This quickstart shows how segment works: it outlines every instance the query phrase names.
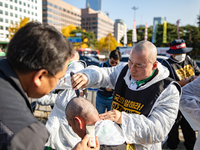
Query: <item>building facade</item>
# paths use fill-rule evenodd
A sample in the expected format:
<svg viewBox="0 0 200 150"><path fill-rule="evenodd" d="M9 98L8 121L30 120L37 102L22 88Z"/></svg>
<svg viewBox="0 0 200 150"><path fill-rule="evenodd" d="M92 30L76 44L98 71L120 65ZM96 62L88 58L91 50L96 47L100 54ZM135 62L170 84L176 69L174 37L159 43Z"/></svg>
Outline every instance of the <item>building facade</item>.
<svg viewBox="0 0 200 150"><path fill-rule="evenodd" d="M10 25L15 24L20 22L20 18L25 19L23 18L28 17L30 21L38 21L42 23L42 0L0 0L0 42L8 42L9 40L9 32L7 31Z"/></svg>
<svg viewBox="0 0 200 150"><path fill-rule="evenodd" d="M115 20L114 29L114 36L116 39L119 44L121 39L124 35L125 25L122 19L117 19Z"/></svg>
<svg viewBox="0 0 200 150"><path fill-rule="evenodd" d="M86 0L86 8L88 8L88 6L92 9L96 11L102 10L101 9L101 0Z"/></svg>
<svg viewBox="0 0 200 150"><path fill-rule="evenodd" d="M42 2L43 8L43 23L47 23L55 27L57 30L61 31L62 27L64 26L73 25L77 27L81 27L81 9L80 9L69 4L61 0L43 0L43 4Z"/></svg>
<svg viewBox="0 0 200 150"><path fill-rule="evenodd" d="M82 13L81 28L85 29L85 30L90 32L94 32L95 35L97 39L98 40L103 37L106 37L110 32L113 36L114 30L114 21L110 19L109 18L107 15L101 14L99 11L99 13L94 10L90 8L85 8L87 9L82 9Z"/></svg>

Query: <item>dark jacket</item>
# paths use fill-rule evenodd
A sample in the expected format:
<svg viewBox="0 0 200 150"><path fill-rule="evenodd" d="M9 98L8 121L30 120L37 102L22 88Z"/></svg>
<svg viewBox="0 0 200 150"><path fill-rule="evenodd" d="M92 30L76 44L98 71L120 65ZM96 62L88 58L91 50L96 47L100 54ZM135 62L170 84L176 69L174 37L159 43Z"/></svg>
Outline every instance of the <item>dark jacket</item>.
<svg viewBox="0 0 200 150"><path fill-rule="evenodd" d="M49 134L45 127L42 123L38 122L36 118L33 116L30 104L25 92L22 87L18 78L16 74L12 68L9 64L6 59L2 59L4 60L0 60L0 150L12 149L13 150L19 149L22 150L43 150L47 139Z"/></svg>

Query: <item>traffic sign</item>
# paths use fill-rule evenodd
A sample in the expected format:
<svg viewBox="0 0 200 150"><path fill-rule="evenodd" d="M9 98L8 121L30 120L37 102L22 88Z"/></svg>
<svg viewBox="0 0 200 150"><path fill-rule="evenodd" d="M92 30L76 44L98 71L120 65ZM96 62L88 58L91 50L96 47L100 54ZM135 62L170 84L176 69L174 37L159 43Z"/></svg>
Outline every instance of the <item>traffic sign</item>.
<svg viewBox="0 0 200 150"><path fill-rule="evenodd" d="M73 43L80 43L81 41L81 37L70 37L67 39Z"/></svg>

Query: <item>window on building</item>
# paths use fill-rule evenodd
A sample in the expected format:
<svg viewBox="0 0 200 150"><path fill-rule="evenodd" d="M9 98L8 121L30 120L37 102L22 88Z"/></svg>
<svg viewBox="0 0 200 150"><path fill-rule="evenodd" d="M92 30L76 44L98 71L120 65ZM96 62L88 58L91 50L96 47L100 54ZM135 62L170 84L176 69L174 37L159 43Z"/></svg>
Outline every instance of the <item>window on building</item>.
<svg viewBox="0 0 200 150"><path fill-rule="evenodd" d="M32 1L33 3L33 0Z"/></svg>
<svg viewBox="0 0 200 150"><path fill-rule="evenodd" d="M8 19L5 19L5 22L8 23L9 22Z"/></svg>
<svg viewBox="0 0 200 150"><path fill-rule="evenodd" d="M54 8L57 8L57 5L54 5Z"/></svg>
<svg viewBox="0 0 200 150"><path fill-rule="evenodd" d="M35 0L35 3L37 3L37 0Z"/></svg>
<svg viewBox="0 0 200 150"><path fill-rule="evenodd" d="M6 34L6 38L10 37L8 36L10 35Z"/></svg>
<svg viewBox="0 0 200 150"><path fill-rule="evenodd" d="M13 2L13 0L9 0L12 2Z"/></svg>
<svg viewBox="0 0 200 150"><path fill-rule="evenodd" d="M3 4L4 3L0 2L0 6L3 6Z"/></svg>
<svg viewBox="0 0 200 150"><path fill-rule="evenodd" d="M28 4L28 7L30 7L30 4Z"/></svg>
<svg viewBox="0 0 200 150"><path fill-rule="evenodd" d="M0 18L0 22L3 22L3 18Z"/></svg>
<svg viewBox="0 0 200 150"><path fill-rule="evenodd" d="M5 7L8 8L8 4L5 3Z"/></svg>
<svg viewBox="0 0 200 150"><path fill-rule="evenodd" d="M10 16L13 17L13 13L10 13Z"/></svg>
<svg viewBox="0 0 200 150"><path fill-rule="evenodd" d="M24 8L24 13L26 13L26 10Z"/></svg>
<svg viewBox="0 0 200 150"><path fill-rule="evenodd" d="M30 14L30 11L28 11L28 14Z"/></svg>
<svg viewBox="0 0 200 150"><path fill-rule="evenodd" d="M18 14L15 14L15 18L19 17L18 16Z"/></svg>
<svg viewBox="0 0 200 150"><path fill-rule="evenodd" d="M17 0L15 0L15 3L17 3Z"/></svg>
<svg viewBox="0 0 200 150"><path fill-rule="evenodd" d="M16 12L18 9L16 6L15 8Z"/></svg>
<svg viewBox="0 0 200 150"><path fill-rule="evenodd" d="M13 9L13 7L14 6L10 5L10 9Z"/></svg>
<svg viewBox="0 0 200 150"><path fill-rule="evenodd" d="M10 29L8 28L10 27L6 27L6 30Z"/></svg>
<svg viewBox="0 0 200 150"><path fill-rule="evenodd" d="M13 20L10 20L10 23L13 24Z"/></svg>
<svg viewBox="0 0 200 150"><path fill-rule="evenodd" d="M8 12L6 11L5 10L5 15L9 16L8 15Z"/></svg>
<svg viewBox="0 0 200 150"><path fill-rule="evenodd" d="M35 10L37 10L37 7L35 5Z"/></svg>
<svg viewBox="0 0 200 150"><path fill-rule="evenodd" d="M22 18L22 15L20 15L20 18Z"/></svg>
<svg viewBox="0 0 200 150"><path fill-rule="evenodd" d="M3 26L0 26L0 30L3 30Z"/></svg>
<svg viewBox="0 0 200 150"><path fill-rule="evenodd" d="M19 2L20 6L22 3L20 0Z"/></svg>
<svg viewBox="0 0 200 150"><path fill-rule="evenodd" d="M60 8L59 6L59 10L62 10L61 6Z"/></svg>
<svg viewBox="0 0 200 150"><path fill-rule="evenodd" d="M3 12L4 11L0 10L0 14L3 14Z"/></svg>
<svg viewBox="0 0 200 150"><path fill-rule="evenodd" d="M35 16L37 16L37 13L35 13Z"/></svg>
<svg viewBox="0 0 200 150"><path fill-rule="evenodd" d="M19 11L22 12L22 8L19 8Z"/></svg>
<svg viewBox="0 0 200 150"><path fill-rule="evenodd" d="M90 18L86 18L87 21L90 21L92 19Z"/></svg>
<svg viewBox="0 0 200 150"><path fill-rule="evenodd" d="M32 15L34 15L34 13L32 11Z"/></svg>
<svg viewBox="0 0 200 150"><path fill-rule="evenodd" d="M85 18L82 18L82 21L85 21Z"/></svg>
<svg viewBox="0 0 200 150"><path fill-rule="evenodd" d="M32 10L34 8L33 4L32 6Z"/></svg>
<svg viewBox="0 0 200 150"><path fill-rule="evenodd" d="M26 6L26 3L24 1L24 6Z"/></svg>
<svg viewBox="0 0 200 150"><path fill-rule="evenodd" d="M19 22L15 21L15 25L16 24Z"/></svg>

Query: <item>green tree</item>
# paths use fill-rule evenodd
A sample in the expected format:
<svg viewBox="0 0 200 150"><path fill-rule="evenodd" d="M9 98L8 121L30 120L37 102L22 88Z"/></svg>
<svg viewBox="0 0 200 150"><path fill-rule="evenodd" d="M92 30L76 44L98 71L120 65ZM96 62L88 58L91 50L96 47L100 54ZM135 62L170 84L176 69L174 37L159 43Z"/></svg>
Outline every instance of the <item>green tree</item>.
<svg viewBox="0 0 200 150"><path fill-rule="evenodd" d="M81 28L77 27L77 29L70 32L70 34L76 35L76 33L81 33L81 36L82 44L86 44L87 46L93 48L91 49L96 49L97 46L98 48L98 42L93 32L88 32Z"/></svg>

